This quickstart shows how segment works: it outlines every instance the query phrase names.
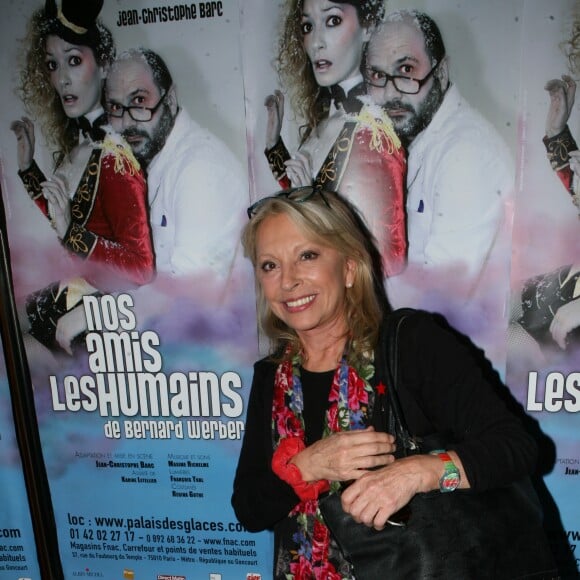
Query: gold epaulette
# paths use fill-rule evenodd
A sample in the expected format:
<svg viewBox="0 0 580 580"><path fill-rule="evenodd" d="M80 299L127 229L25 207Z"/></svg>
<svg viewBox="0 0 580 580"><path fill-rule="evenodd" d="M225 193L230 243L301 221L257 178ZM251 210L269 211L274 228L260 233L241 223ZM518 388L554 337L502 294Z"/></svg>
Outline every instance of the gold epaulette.
<svg viewBox="0 0 580 580"><path fill-rule="evenodd" d="M371 134L370 149L382 152L385 146L390 155L401 148L401 142L395 131L392 121L380 106L366 104L355 117L358 124L370 130Z"/></svg>
<svg viewBox="0 0 580 580"><path fill-rule="evenodd" d="M140 171L140 164L130 147L119 135L107 132L102 142L97 145L103 151L105 155L111 155L114 159L114 169L115 173L123 173L128 169L131 176Z"/></svg>

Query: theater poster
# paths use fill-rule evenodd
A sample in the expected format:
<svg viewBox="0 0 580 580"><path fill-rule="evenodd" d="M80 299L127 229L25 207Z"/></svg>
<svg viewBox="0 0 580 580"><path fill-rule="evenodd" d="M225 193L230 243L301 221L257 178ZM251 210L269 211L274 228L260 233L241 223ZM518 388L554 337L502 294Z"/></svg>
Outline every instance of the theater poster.
<svg viewBox="0 0 580 580"><path fill-rule="evenodd" d="M28 0L6 6L1 25L2 101L0 147L3 170L2 189L12 261L14 292L26 346L36 412L42 451L58 533L58 552L65 578L224 580L269 578L271 571L271 541L268 534L250 534L238 523L230 505L233 477L244 429L246 402L258 352L252 274L240 252L239 235L249 201L239 10L236 0L180 3L149 0L105 0L99 16L112 35L118 56L130 49L150 49L164 61L174 83L159 90L163 115L177 137L164 133L167 150L161 167L148 166L147 178L159 177L148 199L150 226L161 240L155 250L160 266L154 276L94 293L76 285L79 266L26 189L18 171L17 140L12 123L27 117L34 126L34 161L46 179L54 173L56 144L40 122L24 105L19 74L28 48L27 26L35 10L44 6L44 0ZM39 579L25 494L11 422L7 381L3 372L0 452L3 498L0 510L0 579ZM83 185L77 210L115 222L120 205L104 208L108 187L119 187L118 196L132 195L115 181L121 175L140 188L135 161L127 147L119 158L116 140L101 136L104 162L91 159L89 171L81 176L62 171L58 178ZM57 301L66 287L67 301L79 289L84 334L66 350L28 332L30 296L56 282L50 300ZM81 67L83 55L76 52L61 59L57 43L46 67ZM125 93L128 71L117 76L116 104L127 106L144 103ZM83 260L85 283L101 267L95 254ZM74 101L82 91L69 70L67 100ZM158 74L162 67L143 58L138 62ZM119 247L131 232L122 230L112 246ZM170 227L178 229L176 246L171 247ZM49 325L37 300L34 311ZM166 196L159 207L153 196ZM124 110L126 126L133 111ZM99 198L90 198L96 186Z"/></svg>

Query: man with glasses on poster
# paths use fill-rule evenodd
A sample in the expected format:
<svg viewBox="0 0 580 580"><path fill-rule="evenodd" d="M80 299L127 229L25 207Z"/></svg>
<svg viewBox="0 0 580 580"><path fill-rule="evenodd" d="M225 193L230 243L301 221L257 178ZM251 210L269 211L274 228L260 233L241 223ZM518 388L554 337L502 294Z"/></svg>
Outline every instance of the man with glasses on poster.
<svg viewBox="0 0 580 580"><path fill-rule="evenodd" d="M441 34L435 22L427 15L414 10L403 10L388 15L371 36L364 73L371 99L386 110L399 136L408 149L407 197L406 206L408 225L408 264L405 272L387 280L392 306L413 306L442 312L468 335L469 326L487 331L498 331L508 293L508 247L502 247L506 199L513 189L514 175L510 153L493 126L468 104L449 79L448 60ZM487 317L482 321L467 321L470 315L486 311ZM492 344L494 340L482 340Z"/></svg>
<svg viewBox="0 0 580 580"><path fill-rule="evenodd" d="M247 181L239 162L225 144L207 130L198 125L178 103L176 90L171 73L161 57L150 49L131 49L120 55L112 66L106 84L106 108L112 127L123 136L146 171L151 225L158 273L173 276L180 276L204 273L215 274L224 281L230 272L238 243L241 217L248 198Z"/></svg>

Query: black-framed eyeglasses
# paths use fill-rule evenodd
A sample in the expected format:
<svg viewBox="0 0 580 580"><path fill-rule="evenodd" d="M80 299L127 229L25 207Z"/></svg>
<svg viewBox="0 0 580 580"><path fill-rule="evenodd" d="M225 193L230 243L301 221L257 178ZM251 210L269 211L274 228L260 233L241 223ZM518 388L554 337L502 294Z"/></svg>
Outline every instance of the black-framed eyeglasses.
<svg viewBox="0 0 580 580"><path fill-rule="evenodd" d="M384 88L390 80L398 92L405 94L417 94L425 83L431 78L441 62L441 60L434 65L429 73L422 79L418 79L410 77L397 75L390 75L384 72L369 66L365 70L365 79L368 84L375 87Z"/></svg>
<svg viewBox="0 0 580 580"><path fill-rule="evenodd" d="M285 198L297 203L302 203L307 201L318 193L328 208L331 209L330 205L323 192L321 187L315 185L313 186L303 186L281 191L274 195L265 197L258 200L247 209L248 218L251 219L255 216L260 206L266 201L270 199L281 198Z"/></svg>
<svg viewBox="0 0 580 580"><path fill-rule="evenodd" d="M107 102L107 114L112 117L117 118L122 118L126 111L134 121L141 122L146 122L150 121L155 113L163 103L169 91L166 91L155 106L151 108L138 106L126 106L113 102Z"/></svg>

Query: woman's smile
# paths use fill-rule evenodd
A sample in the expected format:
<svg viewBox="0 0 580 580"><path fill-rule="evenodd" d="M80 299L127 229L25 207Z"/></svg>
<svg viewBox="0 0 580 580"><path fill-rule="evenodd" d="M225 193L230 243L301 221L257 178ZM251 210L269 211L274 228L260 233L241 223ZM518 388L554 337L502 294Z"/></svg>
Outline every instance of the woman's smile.
<svg viewBox="0 0 580 580"><path fill-rule="evenodd" d="M286 307L289 311L302 310L306 306L310 305L316 298L315 294L294 300L285 302Z"/></svg>

